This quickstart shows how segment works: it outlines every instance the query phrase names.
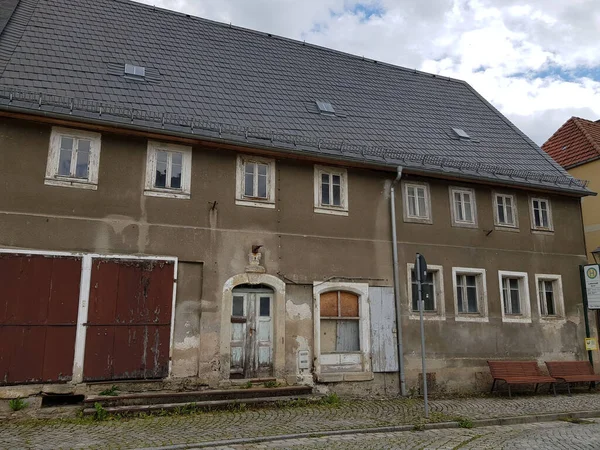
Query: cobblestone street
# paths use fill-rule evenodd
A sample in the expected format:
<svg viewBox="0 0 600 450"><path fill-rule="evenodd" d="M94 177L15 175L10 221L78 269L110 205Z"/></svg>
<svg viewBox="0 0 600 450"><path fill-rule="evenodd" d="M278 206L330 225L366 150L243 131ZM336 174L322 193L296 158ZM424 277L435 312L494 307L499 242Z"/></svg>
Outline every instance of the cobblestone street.
<svg viewBox="0 0 600 450"><path fill-rule="evenodd" d="M109 420L100 422L76 420L45 420L7 421L0 423L0 448L14 449L29 448L34 449L81 448L115 448L124 449L197 444L234 439L284 435L304 433L311 434L329 431L412 425L419 422L422 412L422 401L405 399L401 400L378 400L344 401L338 406L318 406L286 407L251 410L240 412L214 412L185 415L159 416L122 420ZM551 413L565 415L576 412L596 412L600 417L600 393L585 393L569 397L562 395L555 397L546 395L532 396L456 399L432 400L431 405L432 417L439 421L455 421L462 417L474 420L547 414ZM397 434L399 439L405 439L412 445L414 439L460 438L470 438L481 433L482 428L466 429L431 430L420 433ZM578 425L564 424L564 430L577 429L597 429L595 425ZM378 442L385 446L383 441L370 441L379 437L374 435L359 436L367 442ZM315 445L325 439L338 439L344 447L345 437L315 439ZM542 424L539 433L543 435L553 428ZM507 441L507 448L524 448L516 446ZM505 428L512 433L515 426ZM437 448L446 448L442 441ZM289 440L283 446L290 446Z"/></svg>
<svg viewBox="0 0 600 450"><path fill-rule="evenodd" d="M527 424L512 426L495 426L470 429L443 429L414 432L371 433L277 441L260 444L223 447L215 447L219 450L282 449L381 449L470 449L485 450L492 449L531 450L536 449L550 450L567 449L596 450L600 448L600 424L596 423L577 424L562 422L550 422L538 424Z"/></svg>

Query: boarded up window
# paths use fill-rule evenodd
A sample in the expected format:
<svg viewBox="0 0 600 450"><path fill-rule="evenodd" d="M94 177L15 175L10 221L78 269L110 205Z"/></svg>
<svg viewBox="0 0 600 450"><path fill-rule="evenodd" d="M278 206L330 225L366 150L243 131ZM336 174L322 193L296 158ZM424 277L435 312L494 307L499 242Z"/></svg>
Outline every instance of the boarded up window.
<svg viewBox="0 0 600 450"><path fill-rule="evenodd" d="M320 299L320 327L321 353L360 352L359 325L359 299L358 295L348 292L342 291L333 291L321 294Z"/></svg>

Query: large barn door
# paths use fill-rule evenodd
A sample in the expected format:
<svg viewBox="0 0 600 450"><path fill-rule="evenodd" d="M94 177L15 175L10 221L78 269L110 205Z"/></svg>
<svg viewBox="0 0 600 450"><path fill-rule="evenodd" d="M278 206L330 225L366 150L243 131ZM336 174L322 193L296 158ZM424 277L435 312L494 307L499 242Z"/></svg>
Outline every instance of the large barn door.
<svg viewBox="0 0 600 450"><path fill-rule="evenodd" d="M92 262L89 304L83 376L85 381L123 379L150 379L163 378L168 375L172 304L173 299L174 265L173 261L139 260L125 260L94 258Z"/></svg>
<svg viewBox="0 0 600 450"><path fill-rule="evenodd" d="M70 381L72 377L79 297L82 258L24 254L1 253L0 258L0 385L13 384L59 382Z"/></svg>

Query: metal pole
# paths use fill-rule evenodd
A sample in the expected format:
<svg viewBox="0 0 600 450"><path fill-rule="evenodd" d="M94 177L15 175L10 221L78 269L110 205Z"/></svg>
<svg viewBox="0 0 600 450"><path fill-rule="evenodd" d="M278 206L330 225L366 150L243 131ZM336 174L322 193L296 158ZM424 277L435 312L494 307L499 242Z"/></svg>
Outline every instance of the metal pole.
<svg viewBox="0 0 600 450"><path fill-rule="evenodd" d="M393 182L391 186L390 194L392 237L393 263L393 272L394 290L396 317L397 331L398 362L400 391L402 396L406 396L406 387L404 367L403 354L402 324L399 274L398 261L397 236L396 223L395 200L395 184L400 180L402 173L402 167L398 167L398 173L396 178Z"/></svg>
<svg viewBox="0 0 600 450"><path fill-rule="evenodd" d="M428 399L426 370L425 349L424 320L424 302L422 298L422 294L421 261L420 255L418 253L416 261L417 265L416 269L417 273L418 291L418 298L420 317L421 346L422 360L422 368L423 388L424 398L425 418L429 418L429 412Z"/></svg>
<svg viewBox="0 0 600 450"><path fill-rule="evenodd" d="M579 266L580 272L580 279L582 292L583 306L584 318L586 338L590 338L590 327L588 313L588 303L587 292L585 282L585 268L584 264ZM592 351L587 350L589 360L593 368L593 356Z"/></svg>

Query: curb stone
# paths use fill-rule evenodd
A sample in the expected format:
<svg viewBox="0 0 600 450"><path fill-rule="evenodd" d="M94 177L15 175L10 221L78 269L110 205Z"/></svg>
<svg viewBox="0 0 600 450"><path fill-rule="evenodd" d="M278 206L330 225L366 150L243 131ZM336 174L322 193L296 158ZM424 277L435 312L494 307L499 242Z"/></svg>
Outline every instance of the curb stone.
<svg viewBox="0 0 600 450"><path fill-rule="evenodd" d="M137 450L189 450L212 447L250 444L297 439L357 434L403 432L414 430L414 425L406 425L371 428L363 428L289 434L258 437L233 439L203 442L192 444L184 444L156 447L144 447ZM600 417L600 409L599 410L585 411L554 413L487 419L472 420L473 427L500 426L556 421L566 417L570 417L579 419ZM459 424L455 422L424 423L423 430L459 428Z"/></svg>

